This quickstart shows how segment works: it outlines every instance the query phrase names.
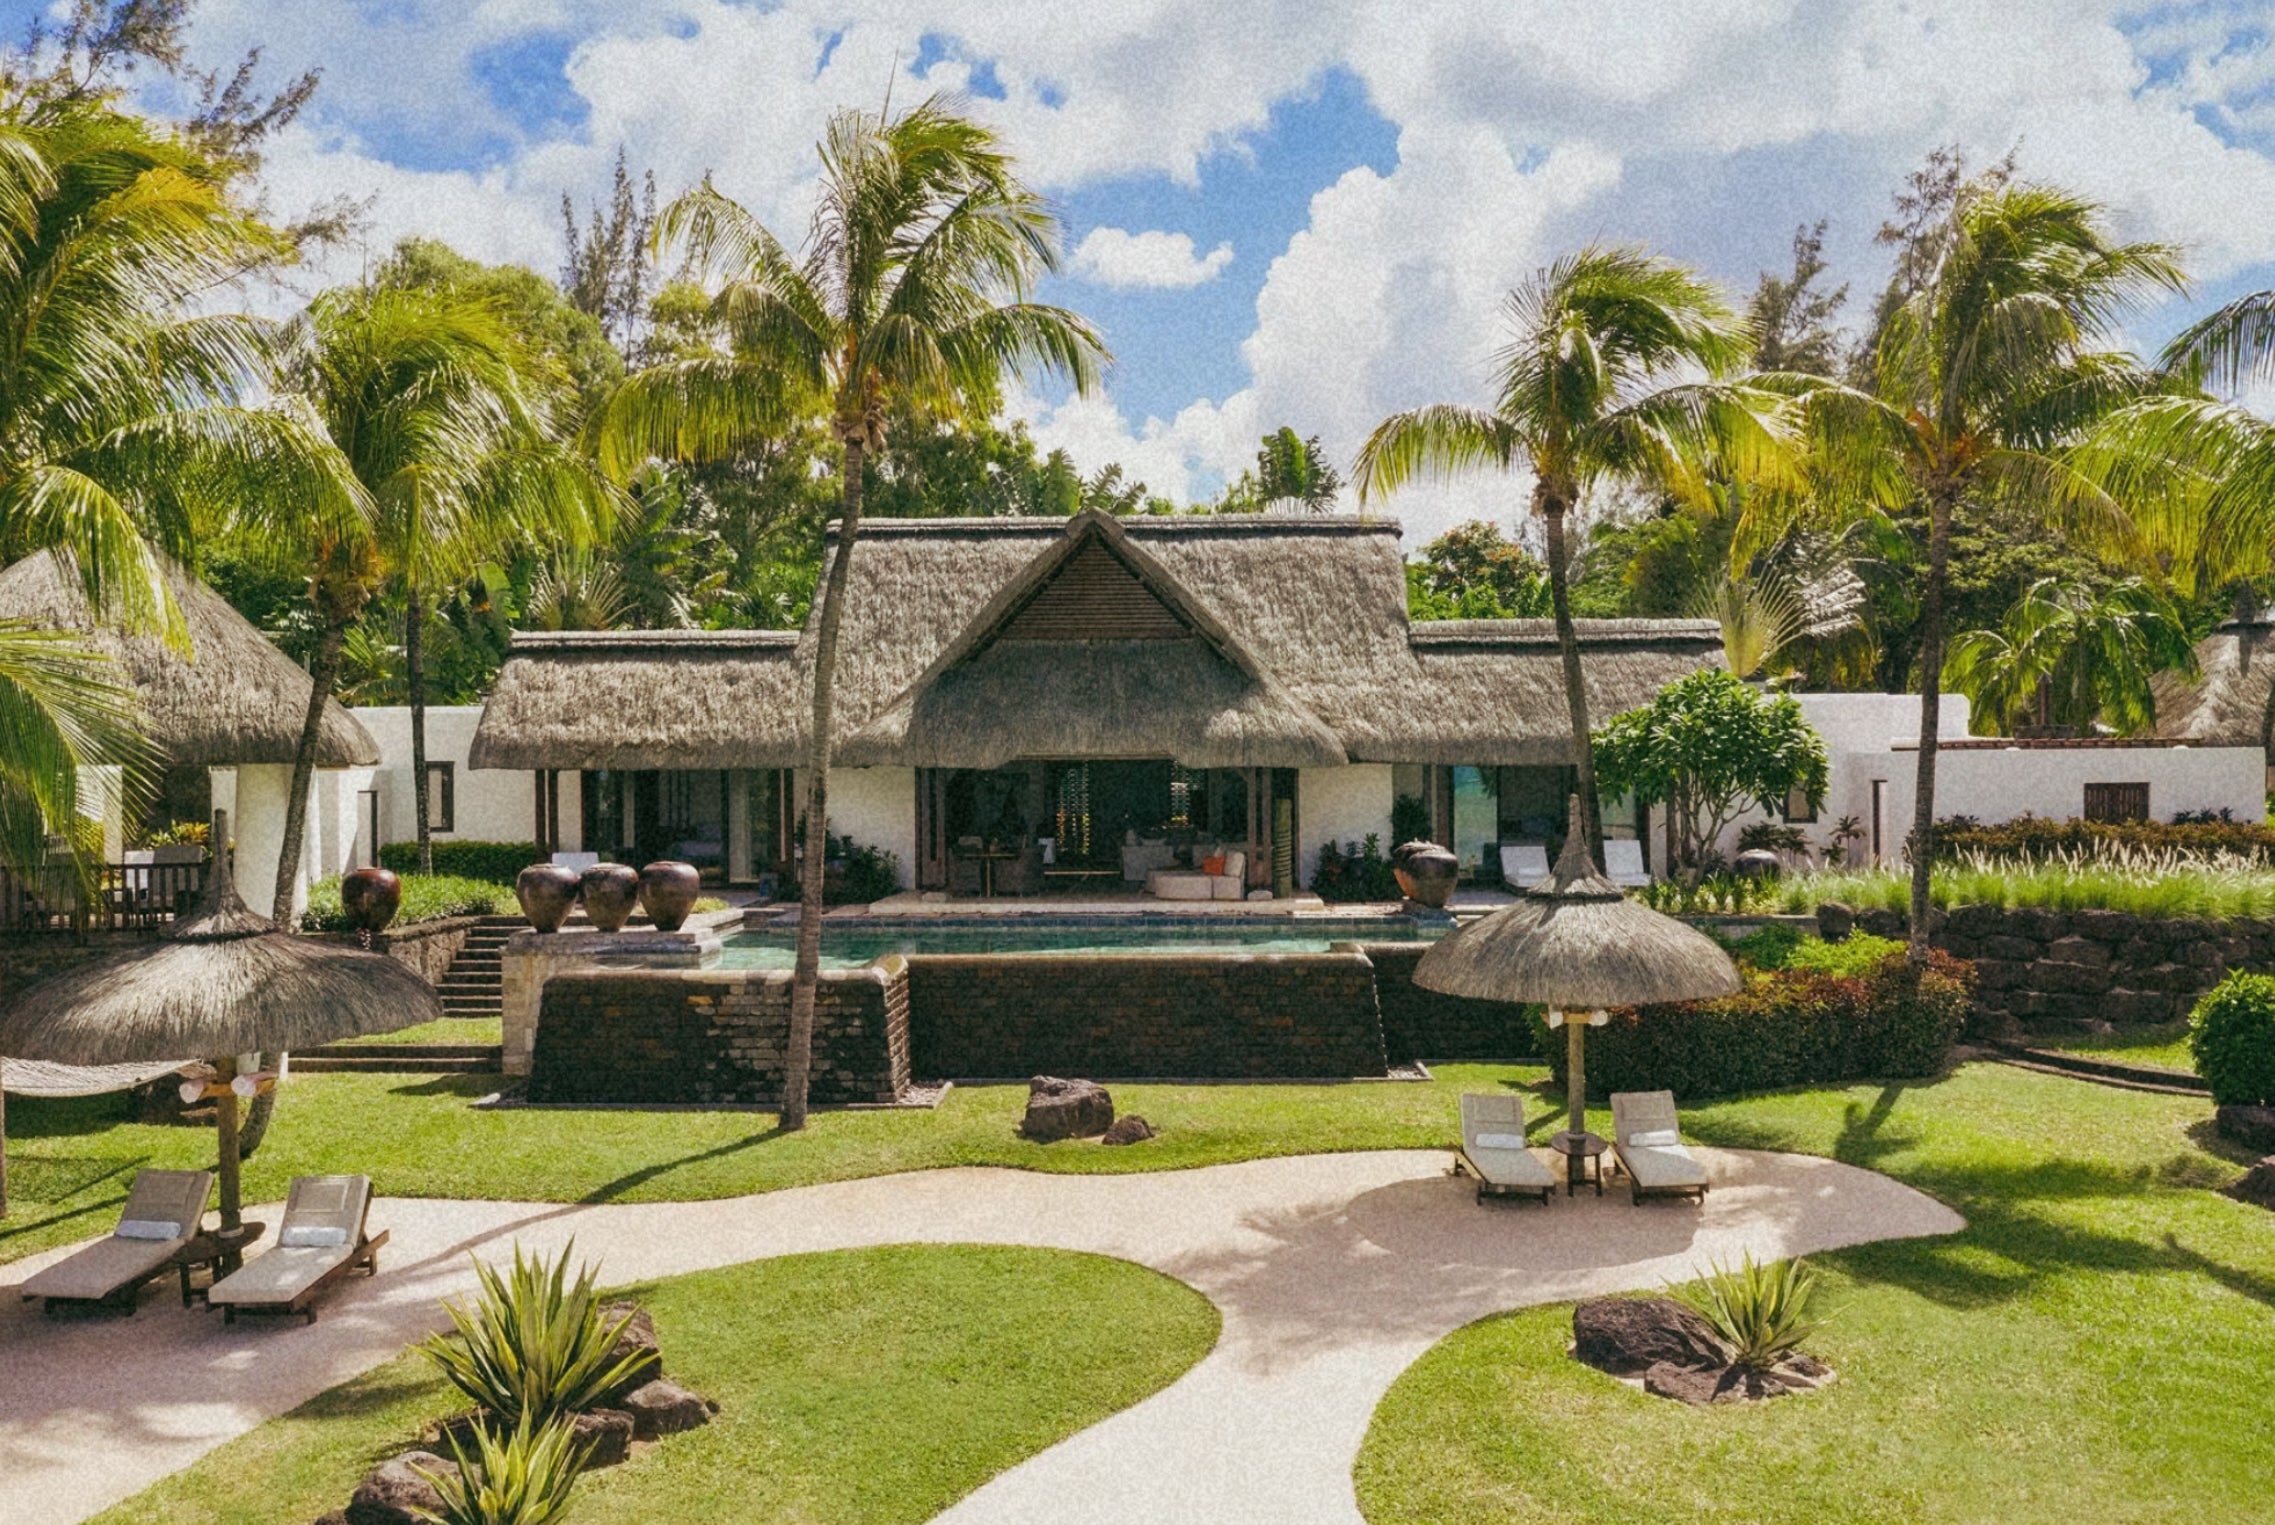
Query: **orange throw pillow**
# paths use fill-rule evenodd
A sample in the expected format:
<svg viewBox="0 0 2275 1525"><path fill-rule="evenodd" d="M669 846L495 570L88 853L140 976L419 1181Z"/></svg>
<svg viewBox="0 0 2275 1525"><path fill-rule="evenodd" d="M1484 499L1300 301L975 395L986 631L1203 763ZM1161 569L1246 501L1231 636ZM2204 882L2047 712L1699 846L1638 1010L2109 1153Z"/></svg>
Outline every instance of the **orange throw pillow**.
<svg viewBox="0 0 2275 1525"><path fill-rule="evenodd" d="M1221 855L1204 859L1202 867L1205 874L1212 876L1222 876L1225 871L1226 857Z"/></svg>

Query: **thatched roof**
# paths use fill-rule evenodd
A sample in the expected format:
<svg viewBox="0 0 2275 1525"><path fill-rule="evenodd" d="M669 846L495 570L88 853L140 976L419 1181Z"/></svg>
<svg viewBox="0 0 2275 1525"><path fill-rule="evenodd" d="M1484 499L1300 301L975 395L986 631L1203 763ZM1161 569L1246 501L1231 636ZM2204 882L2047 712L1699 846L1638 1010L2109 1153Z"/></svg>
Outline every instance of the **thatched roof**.
<svg viewBox="0 0 2275 1525"><path fill-rule="evenodd" d="M2269 745L2270 691L2275 685L2275 625L2256 618L2226 621L2197 645L2196 652L2201 680L2192 684L2169 672L2157 675L2152 682L2158 736L2202 745L2261 746Z"/></svg>
<svg viewBox="0 0 2275 1525"><path fill-rule="evenodd" d="M184 1056L211 1058L249 1052L303 1049L437 1020L444 1014L432 986L408 966L390 957L279 931L275 923L249 909L235 891L224 853L210 870L204 902L196 916L177 922L164 939L77 967L26 989L0 1017L0 1054L67 1065L178 1064ZM223 818L217 812L214 840L227 840Z"/></svg>
<svg viewBox="0 0 2275 1525"><path fill-rule="evenodd" d="M1629 899L1598 871L1586 852L1576 802L1565 845L1551 877L1529 889L1513 904L1457 929L1432 947L1417 964L1412 979L1426 989L1470 998L1541 1004L1570 1013L1710 997L1737 992L1741 981L1726 951L1702 933Z"/></svg>
<svg viewBox="0 0 2275 1525"><path fill-rule="evenodd" d="M1092 513L1066 519L867 520L854 550L837 669L839 756L850 765L982 766L1020 756L1171 756L1194 765L1306 766L1335 762L1567 763L1571 756L1559 658L1548 622L1520 621L1409 625L1398 523L1333 516L1160 516L1122 520ZM482 724L473 764L516 767L692 767L789 765L799 759L798 723L814 628L796 635L795 668L777 646L765 682L737 667L755 656L710 652L714 634L673 633L597 656L623 637L519 637ZM1668 680L1721 660L1718 627L1697 621L1580 621L1592 713L1604 717L1645 702Z"/></svg>
<svg viewBox="0 0 2275 1525"><path fill-rule="evenodd" d="M559 769L703 769L794 766L801 758L805 689L796 660L795 631L671 631L518 633L488 700L469 755L472 768Z"/></svg>
<svg viewBox="0 0 2275 1525"><path fill-rule="evenodd" d="M193 766L291 763L295 758L310 693L310 677L214 592L182 567L165 565L164 582L182 617L190 644L187 653L168 646L158 632L128 634L96 620L76 573L53 554L41 554L0 569L0 620L27 620L46 628L72 630L116 663L116 679L136 690L144 733L164 748L169 762ZM369 766L381 761L377 742L347 710L335 702L326 707L317 756L319 767Z"/></svg>

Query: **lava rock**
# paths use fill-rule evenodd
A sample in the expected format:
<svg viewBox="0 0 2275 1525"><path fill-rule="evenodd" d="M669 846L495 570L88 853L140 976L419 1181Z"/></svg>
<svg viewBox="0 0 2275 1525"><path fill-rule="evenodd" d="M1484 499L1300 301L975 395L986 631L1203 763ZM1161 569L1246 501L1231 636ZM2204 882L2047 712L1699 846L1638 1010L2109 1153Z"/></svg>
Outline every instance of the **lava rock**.
<svg viewBox="0 0 2275 1525"><path fill-rule="evenodd" d="M1857 919L1857 923L1869 935L1885 938L1900 939L1906 935L1906 918L1898 912L1882 908L1874 908L1863 912Z"/></svg>
<svg viewBox="0 0 2275 1525"><path fill-rule="evenodd" d="M636 1389L621 1400L621 1408L632 1416L635 1438L646 1439L688 1431L708 1424L718 1406L700 1395L670 1382L657 1380Z"/></svg>
<svg viewBox="0 0 2275 1525"><path fill-rule="evenodd" d="M1157 1132L1142 1115L1131 1114L1117 1118L1106 1130L1101 1140L1103 1144L1116 1146L1133 1144L1157 1137Z"/></svg>
<svg viewBox="0 0 2275 1525"><path fill-rule="evenodd" d="M2256 1163L2244 1177L2226 1189L2226 1194L2240 1201L2275 1210L2275 1155L2270 1155Z"/></svg>
<svg viewBox="0 0 2275 1525"><path fill-rule="evenodd" d="M571 1425L575 1445L586 1449L584 1467L589 1470L617 1465L628 1459L635 1430L635 1420L633 1414L614 1408L596 1408L573 1415Z"/></svg>
<svg viewBox="0 0 2275 1525"><path fill-rule="evenodd" d="M610 1364L635 1355L643 1357L627 1377L601 1396L602 1406L615 1406L623 1396L662 1377L664 1373L659 1341L652 1318L643 1308L629 1302L601 1305L597 1314L602 1329L612 1327L621 1320L629 1319L609 1351Z"/></svg>
<svg viewBox="0 0 2275 1525"><path fill-rule="evenodd" d="M1720 1396L1728 1369L1685 1367L1662 1361L1650 1367L1643 1375L1644 1390L1649 1394L1698 1406L1714 1403Z"/></svg>
<svg viewBox="0 0 2275 1525"><path fill-rule="evenodd" d="M2264 1151L2275 1151L2275 1107L2252 1105L2230 1104L2217 1107L2216 1122L2220 1132L2248 1147Z"/></svg>
<svg viewBox="0 0 2275 1525"><path fill-rule="evenodd" d="M1729 1363L1727 1352L1710 1327L1690 1308L1671 1297L1606 1297L1580 1302L1573 1311L1574 1355L1584 1363L1616 1376L1633 1376L1663 1364L1686 1369L1720 1369Z"/></svg>
<svg viewBox="0 0 2275 1525"><path fill-rule="evenodd" d="M440 1493L421 1471L445 1477L457 1471L454 1463L432 1452L415 1450L398 1455L377 1467L358 1485L344 1514L349 1525L425 1525L420 1510L439 1513L444 1504Z"/></svg>
<svg viewBox="0 0 2275 1525"><path fill-rule="evenodd" d="M312 1525L348 1525L348 1516L344 1510L336 1510L319 1517Z"/></svg>
<svg viewBox="0 0 2275 1525"><path fill-rule="evenodd" d="M1032 1140L1047 1142L1104 1134L1115 1121L1110 1093L1093 1081L1037 1076L1030 1081L1030 1095L1022 1122L1022 1132Z"/></svg>
<svg viewBox="0 0 2275 1525"><path fill-rule="evenodd" d="M1844 903L1829 901L1820 904L1817 909L1818 936L1825 942L1843 942L1852 932L1855 922L1855 911Z"/></svg>

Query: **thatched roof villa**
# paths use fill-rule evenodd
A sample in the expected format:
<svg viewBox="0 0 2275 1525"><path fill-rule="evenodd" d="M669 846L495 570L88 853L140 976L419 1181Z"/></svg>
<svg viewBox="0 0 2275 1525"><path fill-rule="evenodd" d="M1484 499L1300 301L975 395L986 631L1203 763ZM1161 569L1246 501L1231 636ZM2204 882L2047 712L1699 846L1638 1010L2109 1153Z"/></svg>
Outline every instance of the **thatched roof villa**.
<svg viewBox="0 0 2275 1525"><path fill-rule="evenodd" d="M2152 681L2158 736L2200 745L2267 747L2275 724L2275 623L2254 607L2221 624L2195 647L2202 680L2192 684L2171 673L2158 674Z"/></svg>
<svg viewBox="0 0 2275 1525"><path fill-rule="evenodd" d="M1031 888L1113 885L1187 841L1245 850L1247 884L1269 887L1281 804L1294 877L1309 880L1321 842L1390 841L1394 801L1412 795L1469 862L1492 874L1492 843L1555 835L1572 755L1553 628L1546 620L1409 625L1397 523L1311 516L1113 518L1089 512L1073 519L869 520L856 548L839 665L840 771L833 779L832 828L894 853L913 888L969 888L976 854L1002 855L1001 878ZM663 632L519 635L481 719L468 764L548 774L556 818L539 829L555 843L711 858L730 879L775 867L792 835L812 632ZM1711 621L1582 621L1584 672L1599 716L1642 703L1674 676L1720 660L1719 630ZM574 772L573 820L557 816Z"/></svg>

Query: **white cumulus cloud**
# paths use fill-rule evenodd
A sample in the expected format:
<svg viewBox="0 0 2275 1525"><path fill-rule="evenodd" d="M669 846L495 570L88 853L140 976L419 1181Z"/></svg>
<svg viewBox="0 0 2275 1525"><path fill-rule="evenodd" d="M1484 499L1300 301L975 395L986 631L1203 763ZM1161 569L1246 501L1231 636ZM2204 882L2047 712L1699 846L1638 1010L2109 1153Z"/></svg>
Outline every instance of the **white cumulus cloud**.
<svg viewBox="0 0 2275 1525"><path fill-rule="evenodd" d="M1188 288L1215 280L1234 258L1230 242L1221 243L1203 255L1188 234L1151 230L1134 233L1115 227L1098 227L1087 234L1073 250L1070 265L1073 272L1114 288Z"/></svg>

